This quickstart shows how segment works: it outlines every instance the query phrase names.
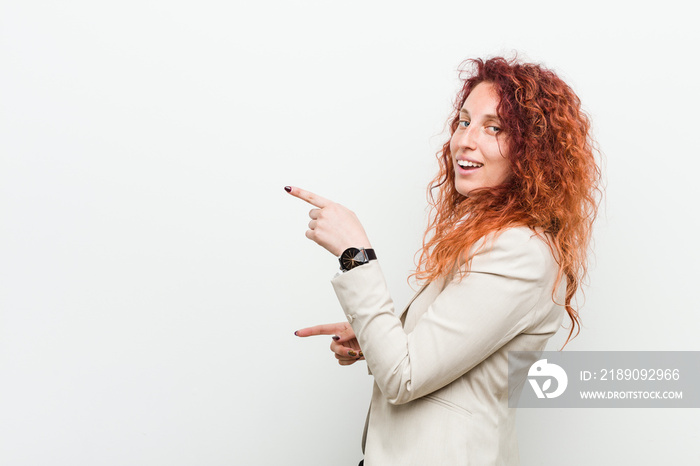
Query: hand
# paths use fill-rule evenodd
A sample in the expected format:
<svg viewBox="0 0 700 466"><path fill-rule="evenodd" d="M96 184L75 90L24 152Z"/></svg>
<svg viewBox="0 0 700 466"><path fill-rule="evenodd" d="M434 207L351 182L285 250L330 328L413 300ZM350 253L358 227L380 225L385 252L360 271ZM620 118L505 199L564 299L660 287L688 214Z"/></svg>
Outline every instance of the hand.
<svg viewBox="0 0 700 466"><path fill-rule="evenodd" d="M294 187L285 187L286 191L292 195L309 203L317 208L310 210L309 215L311 219L306 236L338 257L348 248L372 248L363 227L355 214L343 206L330 201L313 193Z"/></svg>
<svg viewBox="0 0 700 466"><path fill-rule="evenodd" d="M359 360L365 359L350 323L344 322L320 325L306 328L296 331L295 336L304 337L319 335L333 335L333 340L330 346L331 351L335 353L335 357L340 365L350 365Z"/></svg>

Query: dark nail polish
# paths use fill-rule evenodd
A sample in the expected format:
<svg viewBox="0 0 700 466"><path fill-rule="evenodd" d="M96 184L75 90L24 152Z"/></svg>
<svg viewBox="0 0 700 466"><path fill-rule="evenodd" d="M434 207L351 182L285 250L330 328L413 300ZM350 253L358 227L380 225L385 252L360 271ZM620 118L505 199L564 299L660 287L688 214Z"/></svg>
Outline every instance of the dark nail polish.
<svg viewBox="0 0 700 466"><path fill-rule="evenodd" d="M348 355L352 357L356 357L357 355L356 351L350 350L348 351Z"/></svg>
<svg viewBox="0 0 700 466"><path fill-rule="evenodd" d="M359 352L359 357L363 357L364 355L362 351Z"/></svg>
<svg viewBox="0 0 700 466"><path fill-rule="evenodd" d="M294 334L296 336L298 336L298 331L295 331Z"/></svg>
<svg viewBox="0 0 700 466"><path fill-rule="evenodd" d="M285 186L284 188L286 192L291 192L292 188L289 186Z"/></svg>
<svg viewBox="0 0 700 466"><path fill-rule="evenodd" d="M341 338L337 335L333 335L335 336L332 336L332 339L335 341L337 341Z"/></svg>

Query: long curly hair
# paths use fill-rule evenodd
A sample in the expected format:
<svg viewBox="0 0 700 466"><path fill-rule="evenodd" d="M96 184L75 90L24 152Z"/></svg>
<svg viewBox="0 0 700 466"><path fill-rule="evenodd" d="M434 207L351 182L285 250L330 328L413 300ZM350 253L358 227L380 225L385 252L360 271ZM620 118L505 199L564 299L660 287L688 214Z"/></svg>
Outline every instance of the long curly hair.
<svg viewBox="0 0 700 466"><path fill-rule="evenodd" d="M529 226L548 243L559 265L559 272L552 296L562 280L566 278L565 308L572 323L566 343L580 332L580 320L577 309L572 306L575 294L586 275L588 250L599 200L601 172L596 162L596 145L590 133L590 121L581 108L580 100L570 87L552 71L540 66L497 57L486 60L476 59L466 61L461 68L462 87L455 101L454 110L449 119L450 137L455 133L459 122L459 111L472 90L481 82L492 83L500 99L497 110L507 148L506 152L513 173L502 185L471 191L467 198L456 191L453 161L449 139L437 154L440 170L427 189L431 213L415 275L417 279L430 281L447 276L457 270L469 250L488 234L496 233L512 226Z"/></svg>

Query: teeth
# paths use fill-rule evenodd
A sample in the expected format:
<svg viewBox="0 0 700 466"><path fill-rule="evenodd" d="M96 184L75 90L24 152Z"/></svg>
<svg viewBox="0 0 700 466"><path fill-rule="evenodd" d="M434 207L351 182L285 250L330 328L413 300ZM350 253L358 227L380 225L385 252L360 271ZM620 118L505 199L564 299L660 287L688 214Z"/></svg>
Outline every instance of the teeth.
<svg viewBox="0 0 700 466"><path fill-rule="evenodd" d="M459 166L464 168L469 167L482 167L483 165L484 164L462 160L458 160L457 163Z"/></svg>

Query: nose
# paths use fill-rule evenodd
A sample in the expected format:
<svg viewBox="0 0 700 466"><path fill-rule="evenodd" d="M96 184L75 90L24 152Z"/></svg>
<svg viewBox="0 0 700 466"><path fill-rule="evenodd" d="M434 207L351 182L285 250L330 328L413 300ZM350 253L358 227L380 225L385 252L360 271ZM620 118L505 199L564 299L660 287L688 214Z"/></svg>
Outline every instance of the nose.
<svg viewBox="0 0 700 466"><path fill-rule="evenodd" d="M456 140L458 147L468 149L476 149L476 133L477 129L474 125L470 125L466 127L459 126L452 137L457 139Z"/></svg>

